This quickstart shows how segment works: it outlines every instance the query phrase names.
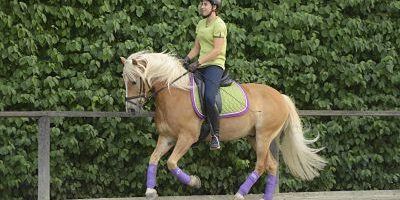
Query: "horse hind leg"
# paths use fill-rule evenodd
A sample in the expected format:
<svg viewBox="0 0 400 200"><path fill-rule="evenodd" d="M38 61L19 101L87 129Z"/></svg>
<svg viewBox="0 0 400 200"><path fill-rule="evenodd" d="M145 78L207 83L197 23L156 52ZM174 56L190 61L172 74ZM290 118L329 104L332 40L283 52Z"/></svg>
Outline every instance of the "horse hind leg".
<svg viewBox="0 0 400 200"><path fill-rule="evenodd" d="M275 189L278 182L277 174L278 170L278 163L274 157L271 151L268 151L266 162L266 170L268 173L267 177L266 178L266 182L264 194L262 199L260 200L272 200Z"/></svg>
<svg viewBox="0 0 400 200"><path fill-rule="evenodd" d="M187 174L178 167L177 163L190 148L192 144L197 140L195 139L189 135L180 135L178 138L177 142L173 151L167 161L168 168L173 176L174 176L182 183L189 186L196 188L200 188L201 186L201 182L199 177L197 176L189 175Z"/></svg>
<svg viewBox="0 0 400 200"><path fill-rule="evenodd" d="M147 181L146 185L147 187L146 192L145 194L147 199L154 199L158 197L157 191L153 188L156 186L156 182L157 166L160 159L160 158L168 152L174 144L174 139L170 137L162 135L159 135L156 147L150 157L149 165L147 171Z"/></svg>
<svg viewBox="0 0 400 200"><path fill-rule="evenodd" d="M244 183L243 183L234 197L235 200L239 200L244 199L244 197L262 174L267 170L270 173L267 177L267 186L269 182L270 183L268 187L265 188L275 188L276 181L272 182L271 180L277 180L272 177L276 177L277 171L277 163L273 157L271 152L269 148L272 141L280 132L280 128L275 131L257 131L256 137L248 137L247 139L253 148L256 152L257 158L255 169L248 177Z"/></svg>
<svg viewBox="0 0 400 200"><path fill-rule="evenodd" d="M266 177L266 182L264 194L262 199L260 200L272 200L275 189L278 182L277 176L278 170L278 163L274 157L272 153L270 148L274 138L278 136L282 129L283 125L282 126L270 135L267 135L267 139L265 140L267 145L267 153L264 160L265 164L265 170L269 173Z"/></svg>
<svg viewBox="0 0 400 200"><path fill-rule="evenodd" d="M257 156L257 159L255 169L247 178L243 184L240 187L237 193L235 194L234 199L236 200L240 200L244 199L244 196L247 195L251 188L257 181L261 175L265 172L266 168L266 164L269 144L270 144L272 139L269 139L267 132L262 132L258 131L255 137L248 137L247 139L255 151Z"/></svg>

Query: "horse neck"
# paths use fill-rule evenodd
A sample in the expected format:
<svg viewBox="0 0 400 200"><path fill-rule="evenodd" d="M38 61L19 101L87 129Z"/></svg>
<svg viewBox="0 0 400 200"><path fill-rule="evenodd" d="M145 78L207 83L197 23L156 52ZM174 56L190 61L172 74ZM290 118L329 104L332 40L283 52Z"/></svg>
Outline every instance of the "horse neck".
<svg viewBox="0 0 400 200"><path fill-rule="evenodd" d="M157 82L152 84L152 88L151 88L154 92L158 92L162 90L166 90L167 89L162 89L166 87L166 84L165 83Z"/></svg>
<svg viewBox="0 0 400 200"><path fill-rule="evenodd" d="M187 71L181 66L179 66L179 62L178 61L170 60L166 59L166 61L160 63L164 63L166 64L161 64L157 62L151 63L148 64L148 68L146 72L145 73L146 79L153 85L159 82L167 81L169 84L173 84L179 88L184 88L189 87L184 85L184 80L181 78L185 78L185 75L187 75Z"/></svg>
<svg viewBox="0 0 400 200"><path fill-rule="evenodd" d="M187 93L189 96L189 91L185 91L181 89L176 88L171 86L168 88L164 88L168 86L166 84L161 82L156 82L158 83L154 83L152 88L155 92L159 91L157 95L155 97L156 102L156 106L166 105L171 104L176 104L177 102L177 97L183 95L181 94Z"/></svg>

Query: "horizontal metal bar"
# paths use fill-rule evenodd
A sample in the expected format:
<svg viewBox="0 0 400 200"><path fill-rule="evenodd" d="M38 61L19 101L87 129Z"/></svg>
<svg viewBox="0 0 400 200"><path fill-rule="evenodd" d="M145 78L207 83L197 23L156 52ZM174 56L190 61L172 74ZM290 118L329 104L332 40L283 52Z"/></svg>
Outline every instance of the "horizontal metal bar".
<svg viewBox="0 0 400 200"><path fill-rule="evenodd" d="M400 116L400 111L359 111L341 110L300 110L299 113L302 116L387 116L389 117Z"/></svg>
<svg viewBox="0 0 400 200"><path fill-rule="evenodd" d="M107 112L77 111L4 111L0 113L0 117L45 117L43 116L52 117L112 117L133 118L138 117L153 117L154 113L152 112L143 112L136 114L124 112ZM339 110L299 110L299 114L302 116L380 116L393 117L400 116L400 111L361 111Z"/></svg>
<svg viewBox="0 0 400 200"><path fill-rule="evenodd" d="M120 117L124 118L145 117L151 117L154 115L153 112L143 112L136 114L124 112L95 112L87 111L83 112L79 111L6 111L4 112L0 112L0 117L41 117L45 116L50 117L79 117L94 117L92 118L99 117Z"/></svg>

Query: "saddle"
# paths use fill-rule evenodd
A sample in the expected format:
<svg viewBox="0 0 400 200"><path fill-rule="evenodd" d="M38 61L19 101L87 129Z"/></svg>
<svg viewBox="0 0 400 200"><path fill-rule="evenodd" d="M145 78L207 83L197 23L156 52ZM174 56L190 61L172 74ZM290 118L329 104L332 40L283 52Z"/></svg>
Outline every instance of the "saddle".
<svg viewBox="0 0 400 200"><path fill-rule="evenodd" d="M197 86L199 92L200 98L199 97L202 107L203 114L205 112L204 108L205 108L204 96L205 86L202 75L197 71L195 71L194 74L194 80ZM229 77L229 73L225 70L222 76L220 83L219 82L220 87L227 87L231 85L234 81ZM222 103L220 91L218 91L216 97L216 105L218 109L219 113L221 113L222 109Z"/></svg>

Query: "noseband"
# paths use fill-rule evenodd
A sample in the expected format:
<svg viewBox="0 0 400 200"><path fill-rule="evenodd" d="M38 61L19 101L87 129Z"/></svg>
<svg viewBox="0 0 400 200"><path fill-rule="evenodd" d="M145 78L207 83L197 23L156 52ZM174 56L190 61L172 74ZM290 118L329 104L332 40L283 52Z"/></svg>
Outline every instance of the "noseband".
<svg viewBox="0 0 400 200"><path fill-rule="evenodd" d="M147 96L146 94L145 81L144 82L142 78L140 78L139 85L140 88L139 93L138 95L134 96L125 97L125 102L132 104L140 108L142 108L146 101L146 100L136 102L132 101L132 100L140 98L145 98L145 100ZM136 84L136 82L131 83L134 84Z"/></svg>

